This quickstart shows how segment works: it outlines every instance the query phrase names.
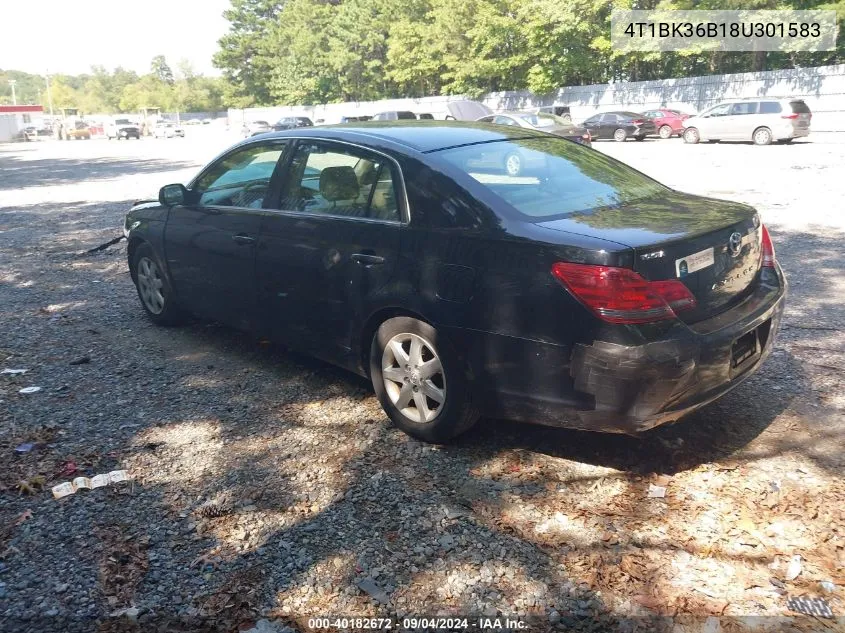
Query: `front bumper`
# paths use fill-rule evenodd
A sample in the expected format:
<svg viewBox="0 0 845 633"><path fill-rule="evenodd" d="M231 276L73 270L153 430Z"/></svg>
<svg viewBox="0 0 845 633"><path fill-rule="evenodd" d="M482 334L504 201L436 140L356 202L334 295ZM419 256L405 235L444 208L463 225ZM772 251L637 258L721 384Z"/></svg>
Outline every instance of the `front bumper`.
<svg viewBox="0 0 845 633"><path fill-rule="evenodd" d="M772 351L785 306L786 280L778 267L765 273L773 276L772 284L763 284L741 304L716 317L684 328L684 332L663 340L632 346L597 341L590 345L575 345L570 369L576 390L594 398L594 408L577 412L581 428L601 431L636 433L676 420L722 396L755 373ZM734 344L742 335L757 331L757 353L736 367L731 363Z"/></svg>

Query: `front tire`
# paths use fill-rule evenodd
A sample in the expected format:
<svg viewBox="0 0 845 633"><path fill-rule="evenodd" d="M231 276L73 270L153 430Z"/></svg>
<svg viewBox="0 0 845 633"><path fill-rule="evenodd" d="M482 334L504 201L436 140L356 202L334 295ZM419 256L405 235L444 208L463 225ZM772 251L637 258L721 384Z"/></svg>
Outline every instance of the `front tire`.
<svg viewBox="0 0 845 633"><path fill-rule="evenodd" d="M752 139L755 145L762 146L769 145L773 142L773 137L772 133L770 129L766 127L761 127L754 131Z"/></svg>
<svg viewBox="0 0 845 633"><path fill-rule="evenodd" d="M185 314L176 304L175 297L171 284L152 248L147 242L137 247L132 259L132 277L143 308L149 318L158 325L176 325L185 321Z"/></svg>
<svg viewBox="0 0 845 633"><path fill-rule="evenodd" d="M429 324L410 317L394 317L381 324L372 341L370 352L370 374L375 392L382 407L396 426L409 435L428 442L440 443L445 442L468 430L478 419L478 413L473 403L467 377L459 358L448 342Z"/></svg>
<svg viewBox="0 0 845 633"><path fill-rule="evenodd" d="M624 142L627 138L627 132L624 128L619 128L614 131L613 138L616 142Z"/></svg>
<svg viewBox="0 0 845 633"><path fill-rule="evenodd" d="M699 131L695 128L690 127L684 130L683 137L685 143L692 144L696 144L700 142L700 136Z"/></svg>
<svg viewBox="0 0 845 633"><path fill-rule="evenodd" d="M658 131L659 137L662 139L668 139L672 136L673 132L671 126L667 125L662 125Z"/></svg>

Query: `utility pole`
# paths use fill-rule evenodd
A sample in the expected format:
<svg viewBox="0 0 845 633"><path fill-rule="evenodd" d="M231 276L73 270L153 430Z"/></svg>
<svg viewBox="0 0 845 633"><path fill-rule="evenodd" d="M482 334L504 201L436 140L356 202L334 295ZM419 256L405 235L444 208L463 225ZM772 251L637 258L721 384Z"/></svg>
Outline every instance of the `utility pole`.
<svg viewBox="0 0 845 633"><path fill-rule="evenodd" d="M52 102L50 82L50 78L49 71L46 71L45 76L46 87L50 113L51 121L53 117L53 107Z"/></svg>
<svg viewBox="0 0 845 633"><path fill-rule="evenodd" d="M8 80L8 84L9 84L11 88L12 94L13 105L16 105L16 91L15 93L16 80L10 79L12 80Z"/></svg>

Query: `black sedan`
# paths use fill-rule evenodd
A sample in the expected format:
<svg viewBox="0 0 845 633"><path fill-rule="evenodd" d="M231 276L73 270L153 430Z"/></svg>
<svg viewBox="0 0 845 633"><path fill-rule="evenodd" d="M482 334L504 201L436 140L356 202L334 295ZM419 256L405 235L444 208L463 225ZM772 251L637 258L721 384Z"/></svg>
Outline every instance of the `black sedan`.
<svg viewBox="0 0 845 633"><path fill-rule="evenodd" d="M656 127L653 120L633 112L620 111L618 112L608 112L597 114L584 121L582 125L589 130L594 139L612 139L619 142L625 141L628 137L642 142L646 137L657 133Z"/></svg>
<svg viewBox="0 0 845 633"><path fill-rule="evenodd" d="M480 416L516 419L591 430L635 433L675 419L716 399L750 376L770 353L783 312L786 283L768 233L751 206L679 193L596 151L548 134L520 128L458 122L371 122L366 124L280 132L242 141L215 159L188 184L163 186L158 200L135 204L125 219L129 265L144 310L156 324L173 324L193 314L271 338L370 378L383 408L398 427L426 441L444 441L469 428ZM508 158L519 154L524 168L517 177L507 173Z"/></svg>

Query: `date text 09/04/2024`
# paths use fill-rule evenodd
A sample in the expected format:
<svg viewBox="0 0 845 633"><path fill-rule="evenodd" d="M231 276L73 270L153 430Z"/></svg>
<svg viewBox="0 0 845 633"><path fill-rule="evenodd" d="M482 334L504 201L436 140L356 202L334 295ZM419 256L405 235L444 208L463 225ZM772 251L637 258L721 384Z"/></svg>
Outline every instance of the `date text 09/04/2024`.
<svg viewBox="0 0 845 633"><path fill-rule="evenodd" d="M459 631L470 630L474 631L525 630L529 627L526 621L518 618L500 617L475 617L471 618L451 617L413 617L407 616L402 618L356 617L333 617L309 618L308 623L309 628L331 630L403 630L430 629L449 631Z"/></svg>

